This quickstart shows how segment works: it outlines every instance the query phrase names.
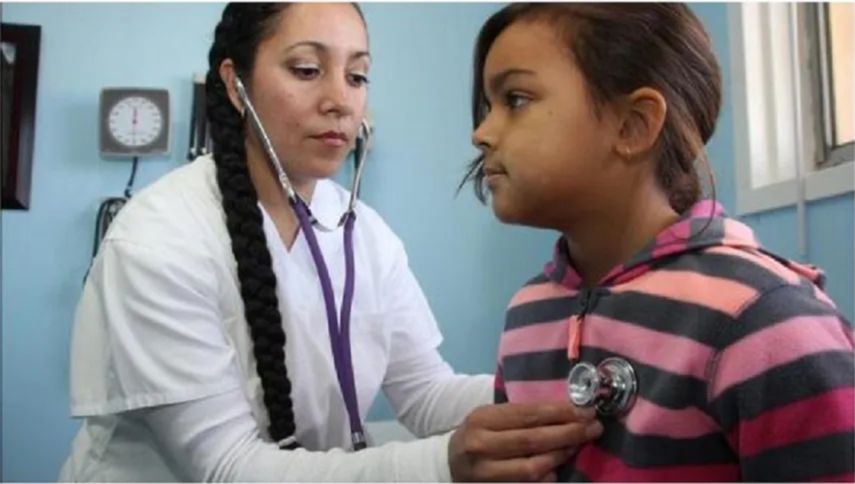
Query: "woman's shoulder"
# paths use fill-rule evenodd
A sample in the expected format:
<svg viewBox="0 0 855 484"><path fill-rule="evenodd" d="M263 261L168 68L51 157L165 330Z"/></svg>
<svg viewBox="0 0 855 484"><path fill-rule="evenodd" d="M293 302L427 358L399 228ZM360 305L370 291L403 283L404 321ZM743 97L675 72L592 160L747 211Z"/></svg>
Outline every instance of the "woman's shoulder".
<svg viewBox="0 0 855 484"><path fill-rule="evenodd" d="M188 247L227 236L223 218L220 193L216 183L216 170L211 156L203 156L166 174L136 194L121 210L105 236L105 240L124 240L156 248L165 246Z"/></svg>

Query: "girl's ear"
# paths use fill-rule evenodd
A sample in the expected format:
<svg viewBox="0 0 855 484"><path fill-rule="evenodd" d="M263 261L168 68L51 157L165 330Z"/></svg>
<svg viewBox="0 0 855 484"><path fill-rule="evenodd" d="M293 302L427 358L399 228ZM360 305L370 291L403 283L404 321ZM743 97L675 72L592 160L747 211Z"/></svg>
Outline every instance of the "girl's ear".
<svg viewBox="0 0 855 484"><path fill-rule="evenodd" d="M621 105L620 114L620 126L618 138L615 148L616 154L622 158L631 159L647 153L654 148L663 128L667 113L667 102L659 91L648 87L642 87L629 94Z"/></svg>
<svg viewBox="0 0 855 484"><path fill-rule="evenodd" d="M229 99L237 111L243 115L244 107L237 93L237 89L235 83L237 76L232 59L226 58L221 63L219 67L219 74L226 88Z"/></svg>

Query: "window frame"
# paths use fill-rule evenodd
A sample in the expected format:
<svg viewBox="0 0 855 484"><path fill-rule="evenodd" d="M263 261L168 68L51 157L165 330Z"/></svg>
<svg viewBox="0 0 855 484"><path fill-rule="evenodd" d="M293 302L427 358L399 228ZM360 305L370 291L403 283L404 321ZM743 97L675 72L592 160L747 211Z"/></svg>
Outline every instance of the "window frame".
<svg viewBox="0 0 855 484"><path fill-rule="evenodd" d="M830 25L828 21L829 4L825 2L805 6L806 14L816 21L810 23L815 26L816 31L811 33L808 40L814 43L811 50L816 54L820 61L819 77L817 81L822 96L823 151L817 165L821 169L852 161L855 156L855 140L839 145L834 145L835 135L834 112L835 108L834 91L832 84L832 71L829 62L831 55L828 44L830 36Z"/></svg>
<svg viewBox="0 0 855 484"><path fill-rule="evenodd" d="M850 144L834 150L828 148L830 119L826 110L831 104L829 95L827 70L810 67L819 59L822 64L827 59L819 55L823 42L819 35L818 10L815 5L798 4L797 22L789 21L785 27L788 37L799 39L797 53L787 47L788 59L775 58L777 62L785 62L791 74L781 84L792 87L793 92L772 94L791 97L770 99L766 80L780 81L780 64L777 78L771 75L771 63L764 59L761 78L757 77L757 59L751 58L746 50L746 22L756 22L760 19L758 11L746 11L745 4L728 4L731 64L730 82L734 111L733 121L735 150L735 170L737 185L737 214L743 215L796 205L802 197L807 202L852 192L855 188L855 165ZM760 141L768 143L763 137L796 137L796 132L798 140L786 155L798 166L788 168L793 172L765 184L760 184L752 173L760 169L774 174L783 169L784 157L778 154L769 157L764 150L757 147ZM784 124L789 132L781 132L780 126L770 128L769 119L775 119L774 101L797 99L792 110L802 116L791 114ZM767 98L766 104L758 111L758 99ZM771 33L767 17L760 25ZM758 125L764 132L757 136ZM794 36L792 30L794 24L798 26ZM751 32L753 36L767 34ZM754 74L747 72L750 66ZM794 60L798 68L793 68Z"/></svg>

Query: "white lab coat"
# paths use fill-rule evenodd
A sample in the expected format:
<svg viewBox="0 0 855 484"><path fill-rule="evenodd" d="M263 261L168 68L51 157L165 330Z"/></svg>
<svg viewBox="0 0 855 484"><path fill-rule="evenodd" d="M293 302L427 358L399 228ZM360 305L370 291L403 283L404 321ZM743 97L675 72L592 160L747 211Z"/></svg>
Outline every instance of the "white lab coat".
<svg viewBox="0 0 855 484"><path fill-rule="evenodd" d="M71 353L71 414L85 418L60 477L64 480L181 480L166 454L140 420L127 418L134 410L196 400L240 389L249 402L262 438L267 439L268 422L242 302L212 158L205 156L168 174L134 197L113 223L92 266L76 314ZM354 233L356 281L351 324L352 355L360 412L363 419L382 386L405 426L420 436L451 430L471 408L490 401L490 376L460 378L445 365L429 374L406 375L415 357L434 357L442 338L424 295L410 270L402 243L371 207L359 203ZM277 295L287 338L286 359L291 382L298 441L309 451L350 446L348 419L335 374L321 289L305 238L300 234L290 251L284 247L270 218L264 213L264 228L277 280ZM318 181L310 206L315 216L328 226L336 223L346 205L349 192L330 180ZM342 229L329 233L316 231L333 283L337 305L340 309L344 280L344 259ZM412 462L414 472L426 478L446 478L446 438L432 446L438 457L430 462ZM398 471L390 479L406 477Z"/></svg>

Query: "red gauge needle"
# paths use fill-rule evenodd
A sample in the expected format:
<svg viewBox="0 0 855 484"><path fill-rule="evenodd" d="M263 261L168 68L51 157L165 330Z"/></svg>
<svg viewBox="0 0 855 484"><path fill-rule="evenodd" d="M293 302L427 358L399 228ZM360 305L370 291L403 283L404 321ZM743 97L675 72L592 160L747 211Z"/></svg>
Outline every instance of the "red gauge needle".
<svg viewBox="0 0 855 484"><path fill-rule="evenodd" d="M137 108L135 107L133 108L132 129L132 134L133 142L135 142L136 129L137 121Z"/></svg>

